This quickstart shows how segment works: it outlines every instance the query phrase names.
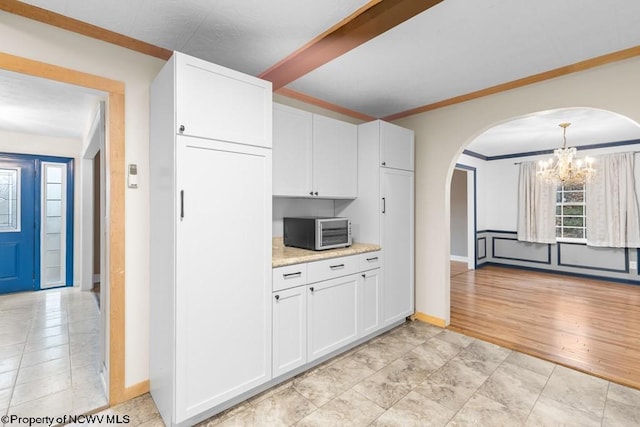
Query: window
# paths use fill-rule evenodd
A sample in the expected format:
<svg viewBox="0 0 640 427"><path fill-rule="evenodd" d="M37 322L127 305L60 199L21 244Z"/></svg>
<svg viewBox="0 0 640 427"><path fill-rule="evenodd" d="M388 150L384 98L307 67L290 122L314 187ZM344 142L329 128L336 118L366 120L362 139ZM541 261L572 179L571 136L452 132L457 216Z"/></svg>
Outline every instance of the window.
<svg viewBox="0 0 640 427"><path fill-rule="evenodd" d="M585 188L584 184L560 184L557 189L556 202L556 238L559 240L578 241L582 242L586 241L586 224L585 217L586 213L585 206Z"/></svg>
<svg viewBox="0 0 640 427"><path fill-rule="evenodd" d="M0 169L0 232L20 232L20 169Z"/></svg>

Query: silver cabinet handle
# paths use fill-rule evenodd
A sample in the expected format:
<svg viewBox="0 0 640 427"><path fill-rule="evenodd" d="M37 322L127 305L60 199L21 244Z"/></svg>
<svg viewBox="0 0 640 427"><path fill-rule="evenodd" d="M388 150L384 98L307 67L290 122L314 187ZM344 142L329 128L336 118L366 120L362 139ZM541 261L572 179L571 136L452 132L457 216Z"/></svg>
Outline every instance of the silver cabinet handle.
<svg viewBox="0 0 640 427"><path fill-rule="evenodd" d="M335 269L340 269L345 267L345 265L343 264L337 264L339 265L334 265L330 266L330 269L334 270Z"/></svg>
<svg viewBox="0 0 640 427"><path fill-rule="evenodd" d="M283 274L283 278L285 279L289 279L301 277L302 272L294 272L296 273L291 273Z"/></svg>
<svg viewBox="0 0 640 427"><path fill-rule="evenodd" d="M370 258L367 258L366 261L377 261L378 259L378 257L374 257Z"/></svg>

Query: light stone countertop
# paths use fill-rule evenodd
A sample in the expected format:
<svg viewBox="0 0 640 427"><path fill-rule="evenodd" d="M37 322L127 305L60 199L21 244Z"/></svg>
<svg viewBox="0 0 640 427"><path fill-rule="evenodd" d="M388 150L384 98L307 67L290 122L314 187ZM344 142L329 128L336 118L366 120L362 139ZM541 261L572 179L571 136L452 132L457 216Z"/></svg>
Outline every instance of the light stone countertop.
<svg viewBox="0 0 640 427"><path fill-rule="evenodd" d="M381 249L380 245L364 243L355 243L348 247L344 248L331 249L319 251L315 251L291 247L284 246L282 237L273 237L272 242L272 267L279 267L296 264L321 260L370 252L377 251Z"/></svg>

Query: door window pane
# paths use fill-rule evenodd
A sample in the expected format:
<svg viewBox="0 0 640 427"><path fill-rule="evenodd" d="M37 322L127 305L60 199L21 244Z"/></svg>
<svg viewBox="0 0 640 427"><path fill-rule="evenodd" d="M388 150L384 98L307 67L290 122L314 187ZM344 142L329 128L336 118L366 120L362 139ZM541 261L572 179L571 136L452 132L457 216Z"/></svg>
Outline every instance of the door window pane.
<svg viewBox="0 0 640 427"><path fill-rule="evenodd" d="M8 169L0 168L0 232L16 232L20 231L20 202L19 169Z"/></svg>

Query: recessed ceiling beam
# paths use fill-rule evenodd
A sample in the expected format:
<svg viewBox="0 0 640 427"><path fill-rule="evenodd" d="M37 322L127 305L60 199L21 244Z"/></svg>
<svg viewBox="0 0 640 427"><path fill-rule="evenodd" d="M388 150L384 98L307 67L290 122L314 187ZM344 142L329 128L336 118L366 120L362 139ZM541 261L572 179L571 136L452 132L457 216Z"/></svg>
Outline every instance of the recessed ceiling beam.
<svg viewBox="0 0 640 427"><path fill-rule="evenodd" d="M2 0L0 3L0 9L4 11L70 31L135 51L165 60L169 59L173 52L169 50L96 26L38 7L15 0Z"/></svg>
<svg viewBox="0 0 640 427"><path fill-rule="evenodd" d="M348 17L259 75L259 77L272 82L274 91L279 89L332 60L357 47L441 2L443 0L373 0Z"/></svg>

